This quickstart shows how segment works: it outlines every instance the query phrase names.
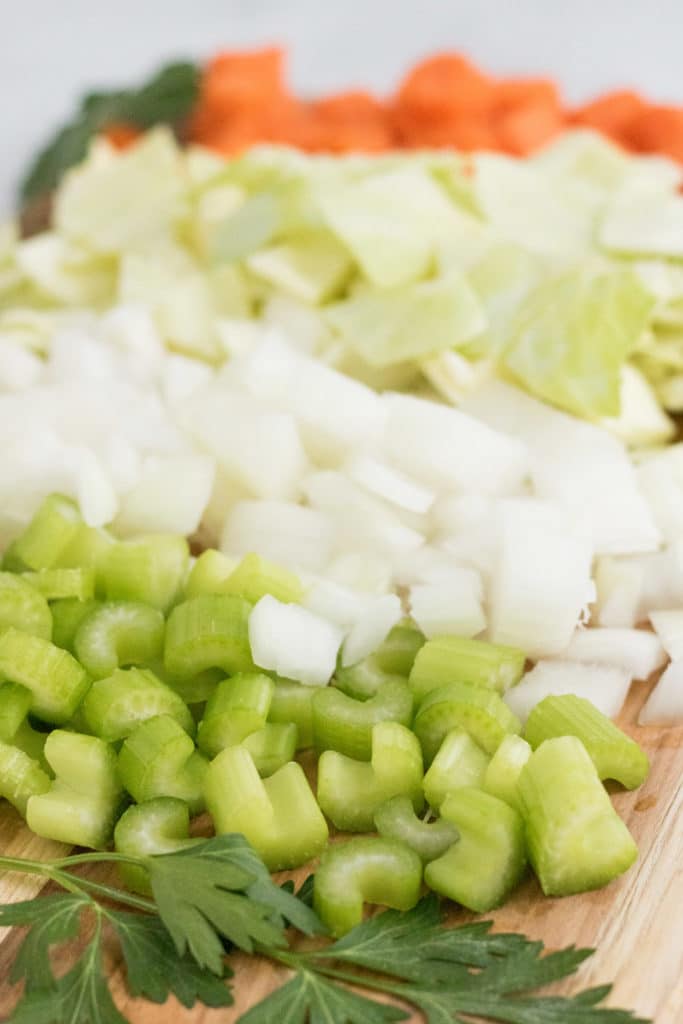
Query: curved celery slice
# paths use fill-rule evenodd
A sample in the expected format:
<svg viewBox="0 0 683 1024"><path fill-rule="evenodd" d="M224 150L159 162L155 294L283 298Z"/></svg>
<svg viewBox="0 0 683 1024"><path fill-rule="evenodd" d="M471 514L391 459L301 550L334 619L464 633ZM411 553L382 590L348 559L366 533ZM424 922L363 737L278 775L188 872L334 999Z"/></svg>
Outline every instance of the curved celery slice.
<svg viewBox="0 0 683 1024"><path fill-rule="evenodd" d="M219 592L239 596L254 604L268 593L283 603L300 602L304 594L304 588L298 576L289 570L265 559L254 553L248 553L222 583Z"/></svg>
<svg viewBox="0 0 683 1024"><path fill-rule="evenodd" d="M546 739L569 735L577 737L583 744L592 760L601 779L614 779L628 789L635 789L644 782L649 772L649 759L637 743L628 736L588 700L574 695L547 696L533 708L525 728L525 737L535 750Z"/></svg>
<svg viewBox="0 0 683 1024"><path fill-rule="evenodd" d="M313 700L317 689L294 681L277 679L273 693L267 721L279 724L293 724L297 726L298 740L298 749L305 749L311 747L313 743Z"/></svg>
<svg viewBox="0 0 683 1024"><path fill-rule="evenodd" d="M21 577L9 572L0 572L0 630L12 627L49 641L52 635L53 623L50 608L45 597L36 591L29 582Z"/></svg>
<svg viewBox="0 0 683 1024"><path fill-rule="evenodd" d="M29 827L38 835L71 844L98 848L108 844L122 795L114 748L98 738L55 729L48 737L45 747L45 757L57 776L49 790L28 800L26 818Z"/></svg>
<svg viewBox="0 0 683 1024"><path fill-rule="evenodd" d="M379 904L405 912L415 906L419 898L422 879L422 863L418 855L404 843L388 838L358 837L329 847L322 855L314 880L314 907L320 918L337 938L343 935L362 922L364 903Z"/></svg>
<svg viewBox="0 0 683 1024"><path fill-rule="evenodd" d="M381 722L373 727L371 762L358 761L332 750L325 751L320 757L318 764L318 802L326 815L339 830L356 832L372 831L374 823L374 814L379 806L393 796L407 795L418 812L423 805L422 784L422 756L417 738L406 727L394 722Z"/></svg>
<svg viewBox="0 0 683 1024"><path fill-rule="evenodd" d="M530 757L519 778L519 800L525 821L529 857L545 894L559 896L600 888L628 869L637 858L637 847L627 828L614 809L592 761L580 740L572 735L545 740Z"/></svg>
<svg viewBox="0 0 683 1024"><path fill-rule="evenodd" d="M379 834L385 838L398 840L404 843L417 853L423 863L427 863L443 855L459 838L459 832L452 824L444 819L438 819L429 823L418 818L409 797L397 796L378 807L374 816L374 824Z"/></svg>
<svg viewBox="0 0 683 1024"><path fill-rule="evenodd" d="M188 577L184 590L185 600L202 594L213 594L221 592L221 586L230 575L236 566L235 560L214 549L208 549L199 556L193 565Z"/></svg>
<svg viewBox="0 0 683 1024"><path fill-rule="evenodd" d="M157 663L153 667L155 671L167 684L173 691L177 693L186 704L196 706L207 701L225 675L221 669L207 669L195 675L177 677L166 671L163 666Z"/></svg>
<svg viewBox="0 0 683 1024"><path fill-rule="evenodd" d="M319 854L328 841L328 828L301 766L291 761L267 779L261 779L251 756L242 745L224 749L210 764L205 779L206 806L213 818L217 834L241 832L257 851L271 871L298 867Z"/></svg>
<svg viewBox="0 0 683 1024"><path fill-rule="evenodd" d="M75 598L68 598L61 600L55 600L50 606L53 621L52 630L52 640L55 645L74 653L74 642L77 630L84 618L100 604L95 600L82 601Z"/></svg>
<svg viewBox="0 0 683 1024"><path fill-rule="evenodd" d="M208 699L203 718L198 728L197 743L201 750L211 758L227 747L240 743L250 734L262 728L266 722L271 702L274 684L270 678L262 674L256 673L235 676L221 681Z"/></svg>
<svg viewBox="0 0 683 1024"><path fill-rule="evenodd" d="M384 683L375 696L366 701L356 700L332 687L322 688L316 691L313 701L313 731L315 747L319 750L334 750L360 760L367 760L371 757L373 728L377 723L385 721L396 722L409 727L413 717L413 698L409 687L405 681L397 680Z"/></svg>
<svg viewBox="0 0 683 1024"><path fill-rule="evenodd" d="M28 721L28 716L33 698L30 690L20 684L7 682L0 684L0 740L20 749L43 767L45 767L43 753L47 735L32 728Z"/></svg>
<svg viewBox="0 0 683 1024"><path fill-rule="evenodd" d="M74 640L75 654L91 676L96 679L110 675L119 667L133 665L147 665L162 654L165 621L159 609L138 602L108 602L98 606L81 622Z"/></svg>
<svg viewBox="0 0 683 1024"><path fill-rule="evenodd" d="M33 695L31 711L38 717L55 724L64 723L71 718L89 687L89 679L84 669L68 652L43 639L33 636L10 627L0 637L0 676L10 681L20 683L28 688Z"/></svg>
<svg viewBox="0 0 683 1024"><path fill-rule="evenodd" d="M502 693L518 682L523 673L526 657L523 651L516 648L463 637L446 636L429 639L417 653L410 675L410 683L417 701L421 700L432 690L454 682L459 682L487 687Z"/></svg>
<svg viewBox="0 0 683 1024"><path fill-rule="evenodd" d="M25 817L28 800L33 796L47 792L51 786L50 776L41 768L39 763L24 751L15 746L0 740L0 797L7 799L23 817Z"/></svg>
<svg viewBox="0 0 683 1024"><path fill-rule="evenodd" d="M463 729L456 728L446 735L424 778L423 787L427 801L432 808L439 809L448 794L454 790L465 786L476 787L481 785L489 760L487 755Z"/></svg>
<svg viewBox="0 0 683 1024"><path fill-rule="evenodd" d="M480 790L473 788L461 788L448 795L441 809L442 817L456 827L461 838L441 857L431 862L425 869L425 881L429 887L471 910L481 913L486 912L501 904L523 875L526 865L524 823L519 813L502 801Z"/></svg>
<svg viewBox="0 0 683 1024"><path fill-rule="evenodd" d="M207 760L197 751L191 738L175 719L167 715L160 715L142 722L125 740L119 753L118 764L120 777L125 787L134 799L139 803L163 796L171 796L185 801L193 814L204 809L203 784L208 765Z"/></svg>
<svg viewBox="0 0 683 1024"><path fill-rule="evenodd" d="M130 806L119 819L114 830L114 843L117 851L138 856L151 856L171 853L202 842L202 838L190 838L189 833L190 817L188 805L182 800L171 797L160 797L142 803ZM118 867L125 884L128 888L146 895L152 894L148 874L144 869L131 864L120 863Z"/></svg>
<svg viewBox="0 0 683 1024"><path fill-rule="evenodd" d="M140 601L166 612L171 607L181 590L186 574L189 557L189 549L185 538L166 534L157 534L134 540L117 542L109 547L103 560L101 571L105 593L108 600Z"/></svg>
<svg viewBox="0 0 683 1024"><path fill-rule="evenodd" d="M486 769L482 783L482 787L485 791L502 800L517 810L521 810L519 798L518 784L520 775L532 752L531 745L519 736L511 734L505 737L491 759Z"/></svg>
<svg viewBox="0 0 683 1024"><path fill-rule="evenodd" d="M492 755L508 733L519 733L522 725L496 692L480 685L464 683L452 683L429 692L420 705L415 718L413 728L421 743L427 761L431 761L436 754L446 734L456 727L464 729L481 748Z"/></svg>
<svg viewBox="0 0 683 1024"><path fill-rule="evenodd" d="M381 687L388 682L405 682L405 677L398 675L389 675L379 667L373 654L367 658L351 666L345 668L338 665L334 677L334 686L343 693L352 698L363 701L375 696Z"/></svg>
<svg viewBox="0 0 683 1024"><path fill-rule="evenodd" d="M374 662L380 670L390 675L409 676L419 651L425 643L425 638L421 631L413 625L401 623L393 627L385 639L373 654Z"/></svg>
<svg viewBox="0 0 683 1024"><path fill-rule="evenodd" d="M63 495L53 494L46 498L23 533L12 544L10 554L12 567L36 570L51 568L57 561L77 533L82 520L76 503Z"/></svg>
<svg viewBox="0 0 683 1024"><path fill-rule="evenodd" d="M167 621L164 651L164 665L171 675L192 677L209 668L220 668L227 673L247 672L254 669L249 643L248 625L251 605L241 598L230 595L200 595L175 606Z"/></svg>
<svg viewBox="0 0 683 1024"><path fill-rule="evenodd" d="M69 543L60 554L55 564L55 568L86 568L92 570L95 575L95 586L96 596L102 599L105 595L105 583L103 573L103 569L110 550L116 542L114 537L105 529L92 527L82 523Z"/></svg>
<svg viewBox="0 0 683 1024"><path fill-rule="evenodd" d="M53 568L23 573L21 577L49 601L61 599L74 598L84 601L94 598L95 588L95 574L92 568Z"/></svg>
<svg viewBox="0 0 683 1024"><path fill-rule="evenodd" d="M250 734L242 741L242 745L251 755L260 777L267 777L273 774L287 763L293 760L297 749L298 739L298 730L296 724L272 723L266 723L262 728Z"/></svg>
<svg viewBox="0 0 683 1024"><path fill-rule="evenodd" d="M82 704L82 712L88 727L95 735L110 742L117 742L129 736L142 722L160 715L167 715L173 718L186 733L194 735L195 723L189 710L177 693L145 668L116 669L110 676L93 682Z"/></svg>

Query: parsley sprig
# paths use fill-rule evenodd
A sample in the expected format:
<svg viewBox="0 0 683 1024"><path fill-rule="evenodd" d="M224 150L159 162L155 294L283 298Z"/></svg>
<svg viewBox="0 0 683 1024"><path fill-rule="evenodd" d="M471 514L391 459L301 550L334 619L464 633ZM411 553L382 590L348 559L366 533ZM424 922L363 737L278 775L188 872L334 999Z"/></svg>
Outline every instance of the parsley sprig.
<svg viewBox="0 0 683 1024"><path fill-rule="evenodd" d="M0 907L0 926L24 926L29 928L14 962L10 981L24 981L24 993L10 1019L13 1024L127 1024L111 996L103 961L103 940L106 929L118 937L129 993L161 1004L172 994L188 1009L198 1002L214 1007L231 1005L233 975L226 955L234 947L270 958L289 970L290 980L241 1017L241 1024L305 1024L324 1020L328 1024L376 1024L409 1019L411 1012L422 1011L428 1024L463 1024L472 1018L516 1024L647 1024L628 1011L599 1007L610 986L592 989L571 997L534 995L537 989L573 974L592 951L571 947L544 956L543 944L515 934L491 934L490 921L445 928L436 897L426 897L408 914L390 910L366 921L338 941L305 951L288 945L288 925L309 936L325 932L310 906L310 882L295 894L290 886L277 886L260 860L241 835L215 838L172 854L153 857L132 857L106 852L76 855L47 863L0 857L0 869L38 873L60 886L63 891ZM153 899L142 897L73 873L81 863L124 860L148 872ZM69 970L59 977L52 971L51 950L79 936L85 914L90 920L89 938Z"/></svg>

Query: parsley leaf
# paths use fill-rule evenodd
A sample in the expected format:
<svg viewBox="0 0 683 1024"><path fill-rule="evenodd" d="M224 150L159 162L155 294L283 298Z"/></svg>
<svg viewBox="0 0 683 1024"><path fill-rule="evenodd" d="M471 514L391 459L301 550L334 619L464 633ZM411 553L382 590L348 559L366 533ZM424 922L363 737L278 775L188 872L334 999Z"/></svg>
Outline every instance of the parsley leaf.
<svg viewBox="0 0 683 1024"><path fill-rule="evenodd" d="M87 897L74 893L58 893L37 899L0 907L0 926L31 926L21 945L10 973L10 981L15 982L24 979L26 992L36 989L48 988L54 983L49 954L51 946L72 939L78 934L81 912L91 903Z"/></svg>
<svg viewBox="0 0 683 1024"><path fill-rule="evenodd" d="M408 1020L409 1014L395 1006L377 1002L334 983L309 970L302 969L295 977L240 1018L239 1024L272 1024L276 1021L280 1024L324 1024L382 1024L386 1022Z"/></svg>

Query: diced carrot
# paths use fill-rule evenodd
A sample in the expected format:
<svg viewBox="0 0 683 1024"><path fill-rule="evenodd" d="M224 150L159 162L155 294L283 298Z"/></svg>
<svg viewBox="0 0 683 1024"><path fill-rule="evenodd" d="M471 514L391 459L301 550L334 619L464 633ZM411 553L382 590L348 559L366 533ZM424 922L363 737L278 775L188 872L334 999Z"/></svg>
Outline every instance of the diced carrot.
<svg viewBox="0 0 683 1024"><path fill-rule="evenodd" d="M646 107L629 125L626 134L627 142L639 152L663 154L683 162L683 108L662 105Z"/></svg>
<svg viewBox="0 0 683 1024"><path fill-rule="evenodd" d="M412 69L399 88L396 98L396 104L415 117L433 118L446 112L463 111L472 112L486 110L491 106L493 99L493 85L491 79L476 68L465 58L456 54L439 54L425 60Z"/></svg>
<svg viewBox="0 0 683 1024"><path fill-rule="evenodd" d="M407 119L403 114L397 123L398 136L402 145L407 148L452 148L465 152L480 150L498 150L500 146L494 129L488 117L477 115L454 115L436 120Z"/></svg>
<svg viewBox="0 0 683 1024"><path fill-rule="evenodd" d="M221 111L232 111L252 107L266 106L286 94L284 79L284 52L277 48L268 48L261 50L243 53L221 53L211 60L205 70L201 86L202 100L210 108Z"/></svg>
<svg viewBox="0 0 683 1024"><path fill-rule="evenodd" d="M141 130L134 125L126 122L113 122L105 127L102 134L112 146L119 150L124 150L136 142L142 134Z"/></svg>
<svg viewBox="0 0 683 1024"><path fill-rule="evenodd" d="M635 92L628 90L621 90L605 94L572 112L570 116L570 121L575 124L587 126L603 133L620 142L623 135L629 125L646 107L644 100Z"/></svg>
<svg viewBox="0 0 683 1024"><path fill-rule="evenodd" d="M498 115L495 121L496 133L502 148L510 154L524 156L541 147L562 131L565 122L559 106L554 103L550 104L543 98L513 108Z"/></svg>
<svg viewBox="0 0 683 1024"><path fill-rule="evenodd" d="M324 98L309 105L305 140L302 148L319 152L381 152L391 148L394 143L394 134L387 110L377 98L365 92L355 91Z"/></svg>
<svg viewBox="0 0 683 1024"><path fill-rule="evenodd" d="M512 78L496 82L494 88L494 100L497 111L506 111L530 104L544 103L548 108L553 107L560 111L561 101L557 84L551 80L544 78Z"/></svg>

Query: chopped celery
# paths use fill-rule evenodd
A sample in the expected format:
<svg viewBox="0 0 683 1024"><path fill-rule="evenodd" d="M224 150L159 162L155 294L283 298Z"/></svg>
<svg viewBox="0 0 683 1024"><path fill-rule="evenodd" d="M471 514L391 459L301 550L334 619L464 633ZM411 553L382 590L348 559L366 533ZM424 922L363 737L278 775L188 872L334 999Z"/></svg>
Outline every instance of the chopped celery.
<svg viewBox="0 0 683 1024"><path fill-rule="evenodd" d="M119 753L118 766L121 780L132 797L139 803L163 796L171 796L185 801L193 814L204 809L203 784L208 765L207 761L195 748L194 743L186 731L171 716L162 714L144 721L126 738Z"/></svg>
<svg viewBox="0 0 683 1024"><path fill-rule="evenodd" d="M207 808L212 816L217 834L241 831L272 871L300 866L321 852L328 840L328 828L301 766L295 762L289 762L268 778L261 779L250 754L242 745L224 749L209 765L204 784Z"/></svg>
<svg viewBox="0 0 683 1024"><path fill-rule="evenodd" d="M269 722L281 724L295 724L298 732L298 749L305 749L313 745L313 714L312 707L316 689L294 681L277 679L273 694L268 718Z"/></svg>
<svg viewBox="0 0 683 1024"><path fill-rule="evenodd" d="M182 676L178 677L173 675L157 664L155 668L156 672L181 698L187 705L196 705L207 701L225 675L221 669L207 669L193 676Z"/></svg>
<svg viewBox="0 0 683 1024"><path fill-rule="evenodd" d="M24 751L13 745L8 744L0 740L0 798L6 798L25 819L28 800L33 796L47 792L51 786L50 777L41 767L37 760L33 759Z"/></svg>
<svg viewBox="0 0 683 1024"><path fill-rule="evenodd" d="M12 568L36 570L52 568L77 533L82 520L76 503L63 495L53 494L45 499L24 531L11 545L11 558Z"/></svg>
<svg viewBox="0 0 683 1024"><path fill-rule="evenodd" d="M481 748L489 754L493 754L507 734L521 732L521 724L503 701L496 691L471 683L452 683L429 692L420 705L414 721L414 730L422 745L426 760L431 761L436 754L446 734L456 727L464 729Z"/></svg>
<svg viewBox="0 0 683 1024"><path fill-rule="evenodd" d="M70 844L100 848L108 843L122 795L122 788L118 776L115 751L112 746L98 738L55 729L48 737L45 747L45 757L57 776L48 791L30 797L27 806L26 819L29 826L36 834Z"/></svg>
<svg viewBox="0 0 683 1024"><path fill-rule="evenodd" d="M274 723L268 722L260 729L246 736L242 744L251 755L260 777L266 777L273 774L287 763L293 760L297 749L298 741L298 730L295 724Z"/></svg>
<svg viewBox="0 0 683 1024"><path fill-rule="evenodd" d="M93 570L95 574L95 590L98 597L105 597L105 584L103 576L103 569L110 549L116 543L114 537L104 529L88 526L82 523L69 543L61 553L55 564L55 568L88 568Z"/></svg>
<svg viewBox="0 0 683 1024"><path fill-rule="evenodd" d="M583 744L574 735L544 740L523 768L519 780L520 805L525 821L529 857L545 894L558 896L581 892L601 887L628 869L637 858L637 848L626 826L616 813Z"/></svg>
<svg viewBox="0 0 683 1024"><path fill-rule="evenodd" d="M473 788L461 788L448 795L441 809L442 817L458 829L460 838L446 853L425 867L425 881L430 888L471 910L481 913L487 912L502 903L508 894L521 879L526 865L524 823L520 814L502 801L480 790Z"/></svg>
<svg viewBox="0 0 683 1024"><path fill-rule="evenodd" d="M29 724L28 715L32 702L32 692L26 687L17 683L6 682L0 684L0 740L20 749L30 757L44 766L44 758L43 753L47 734L37 731Z"/></svg>
<svg viewBox="0 0 683 1024"><path fill-rule="evenodd" d="M516 648L463 637L446 636L429 639L417 653L410 675L410 683L417 700L421 700L429 691L453 682L460 682L487 687L502 693L518 682L523 673L526 658L524 652Z"/></svg>
<svg viewBox="0 0 683 1024"><path fill-rule="evenodd" d="M325 751L320 757L318 764L318 801L323 811L338 829L356 832L370 831L373 827L375 810L392 796L409 795L416 812L423 806L422 783L422 757L417 739L406 727L394 722L380 722L372 728L372 755L370 763L356 760L332 750Z"/></svg>
<svg viewBox="0 0 683 1024"><path fill-rule="evenodd" d="M164 652L165 667L172 675L192 677L209 668L221 668L225 673L247 672L254 669L249 643L248 623L252 605L241 598L231 595L207 595L195 596L177 605L171 613L167 621Z"/></svg>
<svg viewBox="0 0 683 1024"><path fill-rule="evenodd" d="M89 680L85 671L72 655L48 641L10 627L0 637L0 676L10 681L20 683L30 689L33 695L31 711L38 717L55 724L60 724L69 720L81 701L89 686Z"/></svg>
<svg viewBox="0 0 683 1024"><path fill-rule="evenodd" d="M107 741L117 742L129 736L142 722L160 715L171 716L187 734L194 735L195 725L191 713L178 694L147 669L131 668L126 670L117 669L109 676L93 683L83 702L82 710L86 725L94 734Z"/></svg>
<svg viewBox="0 0 683 1024"><path fill-rule="evenodd" d="M23 578L49 601L61 599L75 598L84 601L94 598L95 589L95 574L92 568L53 568L23 573Z"/></svg>
<svg viewBox="0 0 683 1024"><path fill-rule="evenodd" d="M7 572L0 572L0 631L11 626L46 640L51 640L53 625L52 616L46 598L20 576Z"/></svg>
<svg viewBox="0 0 683 1024"><path fill-rule="evenodd" d="M208 699L203 718L198 728L197 739L198 746L208 757L213 757L227 747L241 743L250 733L254 733L265 725L271 703L274 684L270 677L256 673L235 676L221 681Z"/></svg>
<svg viewBox="0 0 683 1024"><path fill-rule="evenodd" d="M315 745L318 751L330 749L360 760L367 760L371 757L373 728L377 723L385 721L396 722L409 727L413 717L413 697L407 682L400 680L384 682L374 697L364 701L355 699L332 687L322 688L316 692L313 701L313 733Z"/></svg>
<svg viewBox="0 0 683 1024"><path fill-rule="evenodd" d="M455 826L444 819L438 819L429 823L418 818L409 797L403 796L395 796L377 808L374 817L375 827L380 835L389 839L400 840L416 852L424 864L443 855L459 839L459 833Z"/></svg>
<svg viewBox="0 0 683 1024"><path fill-rule="evenodd" d="M68 598L52 602L50 609L52 616L52 642L57 646L74 653L74 641L78 628L85 617L100 603L96 600L81 601L75 598Z"/></svg>
<svg viewBox="0 0 683 1024"><path fill-rule="evenodd" d="M408 677L413 667L417 654L425 642L425 638L419 629L404 622L393 627L383 642L374 653L373 657L378 669L390 675L399 675Z"/></svg>
<svg viewBox="0 0 683 1024"><path fill-rule="evenodd" d="M418 855L404 843L390 838L359 837L329 847L323 854L314 880L314 908L335 937L343 936L362 921L364 903L380 904L398 910L406 911L412 908L419 900L422 878L422 863Z"/></svg>
<svg viewBox="0 0 683 1024"><path fill-rule="evenodd" d="M449 793L461 787L477 787L481 785L489 760L488 756L463 729L455 728L445 736L433 761L424 778L423 787L426 799L432 808L438 810Z"/></svg>
<svg viewBox="0 0 683 1024"><path fill-rule="evenodd" d="M91 676L96 679L110 675L119 667L133 665L146 665L161 656L163 646L164 618L159 610L143 603L131 602L107 602L96 607L81 623L75 636L74 645L76 655Z"/></svg>
<svg viewBox="0 0 683 1024"><path fill-rule="evenodd" d="M184 589L184 595L186 599L203 594L213 594L221 592L221 586L234 570L237 561L214 549L208 549L199 556L192 567Z"/></svg>
<svg viewBox="0 0 683 1024"><path fill-rule="evenodd" d="M159 797L140 804L130 806L119 819L114 830L114 841L117 852L139 856L157 855L171 853L202 842L201 838L190 838L189 833L190 816L188 805L182 800L172 797ZM133 864L120 863L118 867L126 886L130 889L151 896L149 876L145 870Z"/></svg>
<svg viewBox="0 0 683 1024"><path fill-rule="evenodd" d="M559 696L548 696L536 705L530 715L525 728L525 737L534 750L548 739L563 736L575 736L582 742L592 760L601 779L614 779L628 789L635 789L644 782L649 772L649 758L636 742L629 737L587 699L568 694Z"/></svg>
<svg viewBox="0 0 683 1024"><path fill-rule="evenodd" d="M518 786L519 777L532 752L531 747L527 741L516 735L510 734L505 737L491 759L485 771L482 787L488 793L497 797L516 809L520 811L520 806Z"/></svg>
<svg viewBox="0 0 683 1024"><path fill-rule="evenodd" d="M392 681L405 682L405 677L398 675L389 675L378 667L374 654L351 666L345 668L338 665L334 677L334 684L337 689L352 698L359 700L366 700L375 696L380 688L386 683Z"/></svg>
<svg viewBox="0 0 683 1024"><path fill-rule="evenodd" d="M300 579L291 571L261 557L254 553L248 553L220 586L220 593L234 594L255 604L268 593L282 602L300 602L305 591Z"/></svg>
<svg viewBox="0 0 683 1024"><path fill-rule="evenodd" d="M106 599L140 601L166 612L171 607L181 590L185 578L189 557L188 545L183 537L165 534L155 534L140 539L117 542L108 548L101 569Z"/></svg>

